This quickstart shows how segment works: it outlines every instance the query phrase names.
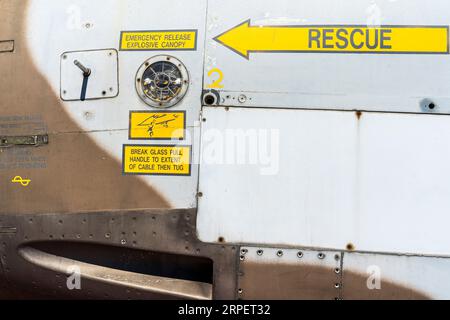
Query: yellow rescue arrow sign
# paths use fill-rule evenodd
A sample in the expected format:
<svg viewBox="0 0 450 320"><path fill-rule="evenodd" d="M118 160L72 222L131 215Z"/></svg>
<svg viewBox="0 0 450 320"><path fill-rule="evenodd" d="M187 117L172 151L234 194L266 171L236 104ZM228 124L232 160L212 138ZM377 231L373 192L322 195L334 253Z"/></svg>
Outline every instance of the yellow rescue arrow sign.
<svg viewBox="0 0 450 320"><path fill-rule="evenodd" d="M382 26L376 27L348 25L283 26L252 26L249 19L213 39L247 59L252 52L329 53L413 54L449 54L449 26Z"/></svg>

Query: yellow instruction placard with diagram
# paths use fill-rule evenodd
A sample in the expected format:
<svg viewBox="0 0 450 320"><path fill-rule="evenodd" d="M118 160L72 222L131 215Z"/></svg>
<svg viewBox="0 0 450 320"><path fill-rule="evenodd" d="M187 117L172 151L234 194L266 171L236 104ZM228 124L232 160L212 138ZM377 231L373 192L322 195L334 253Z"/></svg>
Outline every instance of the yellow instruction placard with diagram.
<svg viewBox="0 0 450 320"><path fill-rule="evenodd" d="M131 140L185 140L186 120L186 112L184 111L167 112L163 111L130 111L129 138Z"/></svg>
<svg viewBox="0 0 450 320"><path fill-rule="evenodd" d="M162 31L122 31L120 41L120 51L141 51L164 50L197 50L197 30L164 30Z"/></svg>
<svg viewBox="0 0 450 320"><path fill-rule="evenodd" d="M149 145L124 145L123 150L123 174L146 175L160 175L183 176L191 176L191 146Z"/></svg>

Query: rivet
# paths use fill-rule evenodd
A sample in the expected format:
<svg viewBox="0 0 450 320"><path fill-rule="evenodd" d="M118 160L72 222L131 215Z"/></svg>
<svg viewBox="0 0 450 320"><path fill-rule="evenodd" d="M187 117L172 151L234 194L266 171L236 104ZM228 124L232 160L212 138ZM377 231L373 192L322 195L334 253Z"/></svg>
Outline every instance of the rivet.
<svg viewBox="0 0 450 320"><path fill-rule="evenodd" d="M277 252L277 256L280 257L284 256L283 255L283 251L281 250L280 250Z"/></svg>
<svg viewBox="0 0 450 320"><path fill-rule="evenodd" d="M326 255L323 253L319 253L318 256L318 258L322 260L325 259Z"/></svg>
<svg viewBox="0 0 450 320"><path fill-rule="evenodd" d="M338 283L336 283L334 287L337 289L338 289L342 286Z"/></svg>
<svg viewBox="0 0 450 320"><path fill-rule="evenodd" d="M124 239L122 239L121 242L122 245L126 245L127 241Z"/></svg>
<svg viewBox="0 0 450 320"><path fill-rule="evenodd" d="M239 288L241 289L238 289L238 292L240 295L243 294L243 289Z"/></svg>
<svg viewBox="0 0 450 320"><path fill-rule="evenodd" d="M241 255L240 257L240 261L244 261L245 260L245 256Z"/></svg>
<svg viewBox="0 0 450 320"><path fill-rule="evenodd" d="M260 256L262 256L264 252L264 251L260 249L260 250L257 251L257 255Z"/></svg>
<svg viewBox="0 0 450 320"><path fill-rule="evenodd" d="M341 271L340 268L335 268L335 272L336 274L340 274Z"/></svg>
<svg viewBox="0 0 450 320"><path fill-rule="evenodd" d="M301 259L301 257L302 259L304 255L303 252L298 252L297 255L297 257Z"/></svg>
<svg viewBox="0 0 450 320"><path fill-rule="evenodd" d="M247 101L247 97L245 95L241 95L238 97L238 101L243 104L244 103Z"/></svg>

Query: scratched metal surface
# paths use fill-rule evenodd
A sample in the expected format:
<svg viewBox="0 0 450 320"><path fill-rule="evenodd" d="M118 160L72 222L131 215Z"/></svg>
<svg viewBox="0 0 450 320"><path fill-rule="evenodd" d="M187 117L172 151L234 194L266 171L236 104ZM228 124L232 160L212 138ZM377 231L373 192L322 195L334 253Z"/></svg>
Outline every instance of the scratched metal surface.
<svg viewBox="0 0 450 320"><path fill-rule="evenodd" d="M450 150L446 139L450 134L450 118L446 116L409 114L364 113L336 111L292 110L208 107L204 109L203 117L207 120L203 124L204 153L213 150L235 156L234 149L228 150L220 139L211 139L210 132L218 132L228 142L235 138L226 133L244 128L240 145L256 148L256 162L252 163L242 154L246 160L241 165L235 160L233 165L222 164L214 159L202 163L199 189L204 194L199 200L198 232L201 240L214 243L221 237L230 242L292 245L323 248L345 249L349 246L357 250L380 252L449 255L450 241L447 230L449 201L448 192ZM268 135L252 135L252 130L259 130ZM260 146L251 143L254 137Z"/></svg>

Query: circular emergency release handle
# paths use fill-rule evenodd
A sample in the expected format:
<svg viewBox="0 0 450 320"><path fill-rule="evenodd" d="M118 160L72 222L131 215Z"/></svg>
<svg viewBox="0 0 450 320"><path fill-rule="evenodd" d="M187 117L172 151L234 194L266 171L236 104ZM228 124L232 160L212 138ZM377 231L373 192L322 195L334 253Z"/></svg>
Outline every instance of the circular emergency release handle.
<svg viewBox="0 0 450 320"><path fill-rule="evenodd" d="M151 107L160 108L168 108L174 106L182 100L188 91L189 83L189 75L187 70L183 63L175 57L166 55L161 55L150 58L143 63L137 72L136 77L136 90L141 100Z"/></svg>

